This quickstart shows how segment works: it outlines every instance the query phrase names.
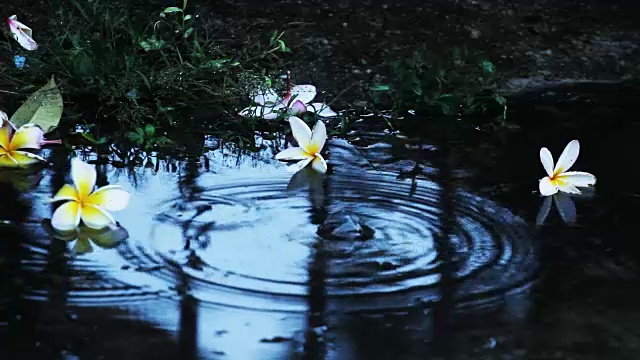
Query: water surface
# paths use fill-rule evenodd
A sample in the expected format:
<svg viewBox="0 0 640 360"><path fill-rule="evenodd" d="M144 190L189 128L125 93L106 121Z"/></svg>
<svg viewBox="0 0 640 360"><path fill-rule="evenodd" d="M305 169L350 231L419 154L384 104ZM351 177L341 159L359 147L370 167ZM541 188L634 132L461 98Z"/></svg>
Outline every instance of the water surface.
<svg viewBox="0 0 640 360"><path fill-rule="evenodd" d="M636 228L628 209L638 203L638 176L632 167L621 178L618 172L633 160L633 135L638 128L626 105L585 90L573 90L579 97L599 100L595 106L577 102L528 105L525 100L511 111L522 119L523 131L503 138L485 135L470 136L445 149L440 139L417 146L409 140L375 144L335 139L327 146L331 170L324 176L305 170L292 177L268 148L257 154L240 153L227 146L184 161L151 159L151 167L130 169L98 164L99 182L121 184L134 195L129 207L115 215L121 227L120 242L54 240L45 229L53 208L44 201L65 182L69 153L57 148L49 154L54 166L44 171L37 187L17 193L15 183L3 183L3 266L7 271L2 328L14 354L44 358L207 359L280 359L284 358L335 359L441 358L460 359L632 359L638 348L640 322L635 310L638 298ZM552 207L542 226L534 224L543 200L536 193L537 181L544 173L537 157L540 146L548 146L556 157L570 138L579 137L583 149L575 168L597 174L598 182L594 196L574 198L576 220L567 225ZM91 161L96 154L77 154Z"/></svg>

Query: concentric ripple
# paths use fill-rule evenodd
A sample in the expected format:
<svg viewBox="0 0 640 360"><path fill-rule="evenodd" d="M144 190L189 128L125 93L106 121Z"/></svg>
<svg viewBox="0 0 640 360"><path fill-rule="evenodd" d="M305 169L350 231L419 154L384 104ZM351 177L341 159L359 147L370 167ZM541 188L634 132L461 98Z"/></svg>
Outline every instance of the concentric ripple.
<svg viewBox="0 0 640 360"><path fill-rule="evenodd" d="M295 192L287 191L287 183L280 178L254 180L209 187L193 201L187 202L179 198L169 201L156 218L148 237L133 237L119 252L126 262L143 269L155 269L147 274L171 286L185 281L191 293L202 301L225 305L267 310L304 311L310 282L324 284L326 295L333 309L346 311L379 308L394 308L410 306L418 299L426 302L437 301L441 290L440 278L445 275L456 279L456 294L461 301L493 294L501 294L529 283L536 271L532 245L525 231L523 222L508 211L483 198L460 192L457 201L457 230L449 239L452 258L446 259L439 255L435 243L441 222L439 187L433 182L418 179L416 184L396 179L395 173L368 172L357 176L329 176L324 209L317 209L306 188ZM373 233L369 238L331 238L330 234L318 235L319 225L349 223L355 232L364 227ZM453 273L443 274L443 261L452 264ZM311 265L322 274L322 278L310 278Z"/></svg>
<svg viewBox="0 0 640 360"><path fill-rule="evenodd" d="M68 302L84 305L122 304L160 297L176 298L187 292L204 303L268 311L303 312L309 309L309 294L324 296L331 311L356 311L401 308L438 301L445 291L463 303L490 301L526 287L535 278L537 270L534 248L523 221L487 199L459 190L456 200L455 232L446 237L438 236L442 230L442 205L438 183L424 179L397 179L397 174L372 170L365 162L346 162L339 151L345 150L334 146L332 162L334 171L323 178L302 172L293 179L283 169L272 166L231 175L202 173L189 193L168 186L166 177L149 177L145 190L130 188L134 195L130 207L116 216L129 235L129 239L114 249L95 248L93 252L63 261L60 270L57 264L69 254L64 245L52 243L37 221L28 226L35 239L25 244L30 252L21 265L35 275L26 297L45 300L56 290L50 276L68 277L60 287ZM38 214L46 218L51 209L42 209Z"/></svg>

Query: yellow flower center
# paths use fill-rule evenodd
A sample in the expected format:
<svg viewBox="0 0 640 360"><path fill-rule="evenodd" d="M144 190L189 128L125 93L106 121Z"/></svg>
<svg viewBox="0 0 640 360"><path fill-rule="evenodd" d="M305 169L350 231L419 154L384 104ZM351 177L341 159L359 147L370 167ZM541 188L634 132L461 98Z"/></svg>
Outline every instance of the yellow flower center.
<svg viewBox="0 0 640 360"><path fill-rule="evenodd" d="M314 157L318 157L319 153L319 149L317 144L310 144L308 148L307 147L306 152Z"/></svg>

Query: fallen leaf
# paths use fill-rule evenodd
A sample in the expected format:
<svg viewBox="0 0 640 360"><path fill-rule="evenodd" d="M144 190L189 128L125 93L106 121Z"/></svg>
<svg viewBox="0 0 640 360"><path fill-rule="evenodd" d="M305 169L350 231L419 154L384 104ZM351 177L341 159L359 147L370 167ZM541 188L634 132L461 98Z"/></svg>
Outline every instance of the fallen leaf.
<svg viewBox="0 0 640 360"><path fill-rule="evenodd" d="M10 120L17 128L28 123L37 125L43 129L47 133L53 130L58 124L62 116L63 105L63 101L61 93L53 76L47 84L32 94L20 107L13 115Z"/></svg>

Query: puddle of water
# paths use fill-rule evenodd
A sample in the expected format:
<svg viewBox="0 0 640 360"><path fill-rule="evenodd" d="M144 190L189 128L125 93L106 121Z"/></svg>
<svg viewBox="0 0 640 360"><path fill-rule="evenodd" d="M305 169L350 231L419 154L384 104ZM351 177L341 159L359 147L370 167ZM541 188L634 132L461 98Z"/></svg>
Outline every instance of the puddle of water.
<svg viewBox="0 0 640 360"><path fill-rule="evenodd" d="M595 344L605 344L607 353L624 360L640 343L634 333L640 323L627 302L640 297L628 287L637 283L637 250L627 241L634 233L633 219L617 207L615 199L637 206L638 176L633 170L622 180L613 172L633 158L632 132L613 128L590 137L587 130L556 126L553 131L532 127L478 158L461 152L461 172L454 168L448 179L440 164L439 145L398 149L381 143L368 148L357 148L340 139L329 142L330 170L325 176L304 171L292 177L269 151L239 157L218 149L202 157L133 171L98 165L101 182L120 183L134 195L129 207L115 216L129 237L114 248L101 241L53 241L41 224L53 210L44 200L64 183L67 154L58 148L50 155L56 166L44 172L39 186L16 202L9 186L0 187L9 211L3 210L2 234L9 240L3 244L2 266L13 274L2 297L2 331L9 334L20 354L71 358L118 357L124 352L134 358L277 359L296 357L334 359L425 357L482 359L500 355L522 360L534 353L549 359L588 353L583 358L599 358ZM552 210L543 227L533 226L542 199L535 192L542 169L536 156L540 146L549 146L555 155L565 145L567 136L579 137L584 148L575 167L597 174L599 181L593 198L576 200L577 224L568 227ZM73 257L73 248L93 250ZM600 334L589 334L584 328L600 328ZM406 167L410 175L397 176ZM633 123L619 122L632 129Z"/></svg>
<svg viewBox="0 0 640 360"><path fill-rule="evenodd" d="M232 358L265 358L267 349L278 349L273 358L280 358L296 343L304 348L306 332L316 333L326 325L341 329L344 314L378 313L422 309L441 301L443 295L442 276L455 281L451 301L484 306L501 301L506 294L528 288L537 271L533 244L521 219L479 195L461 192L457 198L459 228L450 238L451 258L444 260L437 243L442 240L440 187L435 179L401 180L393 173L367 169L367 162L348 142L337 140L329 144L332 169L326 176L304 171L291 178L282 165L270 160L272 153L249 156L239 162L216 151L209 153L209 172L194 160L182 162L174 172L144 168L135 173L100 165L101 177L122 185L134 195L129 207L116 215L129 238L113 249L91 240L52 241L40 223L51 215L52 208L43 201L58 187L65 172L46 171L39 187L27 196L32 209L24 225L29 235L21 263L20 275L29 279L21 297L50 305L53 293L61 293L60 308L87 313L86 307L126 311L126 316L179 335L184 331L184 316L192 315L193 344L202 354L223 352ZM213 337L209 324L216 324L225 335ZM92 250L75 258L72 254L81 247ZM52 268L52 262L64 263L60 269ZM184 302L192 304L185 314ZM313 321L320 311L322 320Z"/></svg>

